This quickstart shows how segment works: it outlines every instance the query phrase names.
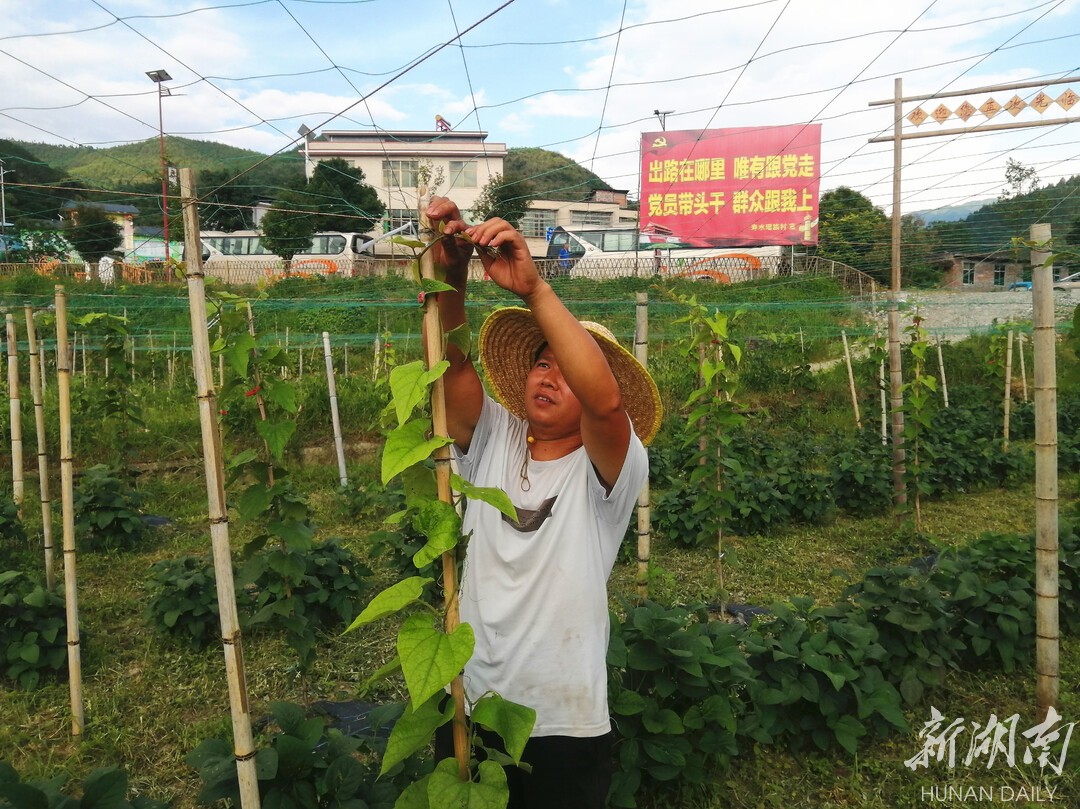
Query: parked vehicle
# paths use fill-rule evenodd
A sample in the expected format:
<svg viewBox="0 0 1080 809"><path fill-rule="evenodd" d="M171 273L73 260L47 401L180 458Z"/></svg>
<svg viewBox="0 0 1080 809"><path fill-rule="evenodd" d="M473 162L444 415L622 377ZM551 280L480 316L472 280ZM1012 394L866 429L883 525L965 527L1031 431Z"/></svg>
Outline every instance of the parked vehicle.
<svg viewBox="0 0 1080 809"><path fill-rule="evenodd" d="M606 277L662 275L730 283L781 274L788 259L790 247L776 246L725 248L686 247L676 241L664 240L653 241L651 236L641 234L637 228L603 228L572 230L559 226L552 231L546 256L554 274L595 278Z"/></svg>
<svg viewBox="0 0 1080 809"><path fill-rule="evenodd" d="M1053 282L1053 290L1065 290L1080 289L1080 271L1064 277Z"/></svg>

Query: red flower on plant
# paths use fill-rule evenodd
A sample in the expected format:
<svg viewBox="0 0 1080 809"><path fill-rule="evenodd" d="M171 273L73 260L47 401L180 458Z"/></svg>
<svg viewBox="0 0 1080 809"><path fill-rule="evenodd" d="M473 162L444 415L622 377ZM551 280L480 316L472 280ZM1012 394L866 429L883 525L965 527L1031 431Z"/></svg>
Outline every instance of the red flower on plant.
<svg viewBox="0 0 1080 809"><path fill-rule="evenodd" d="M245 395L248 397L250 397L258 394L260 390L260 386L256 386L256 387L246 392Z"/></svg>
<svg viewBox="0 0 1080 809"><path fill-rule="evenodd" d="M226 415L228 412L228 410L222 409L223 410L219 410L219 414L222 415Z"/></svg>
<svg viewBox="0 0 1080 809"><path fill-rule="evenodd" d="M425 300L426 294L426 293L422 291L418 294L417 298L419 305L423 305Z"/></svg>

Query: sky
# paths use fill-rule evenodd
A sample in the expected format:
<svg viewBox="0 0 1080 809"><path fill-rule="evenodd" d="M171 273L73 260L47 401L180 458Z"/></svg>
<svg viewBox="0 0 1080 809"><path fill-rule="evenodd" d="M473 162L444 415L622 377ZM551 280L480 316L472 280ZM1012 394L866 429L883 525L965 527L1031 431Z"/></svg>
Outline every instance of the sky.
<svg viewBox="0 0 1080 809"><path fill-rule="evenodd" d="M864 194L889 213L892 208L893 144L868 141L893 134L893 106L870 104L892 99L897 77L907 97L1032 81L1052 82L1080 74L1080 0L167 0L33 0L0 4L0 138L102 147L159 137L159 96L146 71L166 69L170 95L160 99L164 133L239 146L268 154L299 149L301 124L313 130L433 130L439 114L457 130L488 132L488 142L558 151L597 173L613 187L638 194L642 132L815 123L822 124L821 191L845 185ZM1003 190L1008 158L1035 169L1043 186L1080 173L1080 127L1062 125L904 140L902 151L902 213L996 197ZM1003 105L1015 95L1029 102L1041 91L1055 99L1071 88L1080 96L1080 82L905 103L902 114L994 99ZM1029 107L1017 115L973 116L967 126L1080 117L1080 104L1067 111L1055 103L1042 114ZM953 115L946 122L904 123L903 134L949 130L965 126Z"/></svg>

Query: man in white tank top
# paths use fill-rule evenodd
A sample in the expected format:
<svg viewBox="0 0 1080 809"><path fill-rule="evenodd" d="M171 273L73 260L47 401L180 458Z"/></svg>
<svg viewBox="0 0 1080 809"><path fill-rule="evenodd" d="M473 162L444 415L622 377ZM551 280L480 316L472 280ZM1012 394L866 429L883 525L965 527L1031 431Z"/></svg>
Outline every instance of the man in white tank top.
<svg viewBox="0 0 1080 809"><path fill-rule="evenodd" d="M462 532L469 537L460 592L461 619L472 626L477 643L463 676L470 703L491 691L536 710L536 723L523 757L533 771L508 769L512 807L604 807L611 773L611 749L605 662L609 630L606 585L638 494L649 472L644 446L655 434L662 416L657 388L643 367L601 325L578 322L541 277L521 233L499 218L468 227L452 201L435 197L426 213L445 235L432 250L455 292L439 292L440 315L446 331L464 323L467 267L475 243L489 279L520 297L527 308L498 309L485 321L478 340L480 357L493 396L488 395L470 357L452 345L446 349L450 367L445 376L448 427L462 476L476 485L502 487L518 510L516 524L482 501L468 504ZM450 754L448 725L437 740L437 749Z"/></svg>

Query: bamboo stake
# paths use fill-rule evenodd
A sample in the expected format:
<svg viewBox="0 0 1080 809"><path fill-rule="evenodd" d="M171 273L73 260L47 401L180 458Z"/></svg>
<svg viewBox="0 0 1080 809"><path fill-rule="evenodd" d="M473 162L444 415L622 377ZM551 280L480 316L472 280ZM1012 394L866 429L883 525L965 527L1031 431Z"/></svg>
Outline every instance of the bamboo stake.
<svg viewBox="0 0 1080 809"><path fill-rule="evenodd" d="M16 332L13 315L9 313L5 315L7 347L10 429L12 460L12 485L13 499L19 518L23 517L24 490L25 490L20 391Z"/></svg>
<svg viewBox="0 0 1080 809"><path fill-rule="evenodd" d="M338 400L329 335L325 330L322 335L326 368L328 391L330 400L332 423L334 435L339 475L339 482L342 487L346 487L348 483L341 427L339 415Z"/></svg>
<svg viewBox="0 0 1080 809"><path fill-rule="evenodd" d="M856 426L860 431L862 427L860 411L855 383L850 350L845 330L841 330L844 354L848 378L850 394Z"/></svg>
<svg viewBox="0 0 1080 809"><path fill-rule="evenodd" d="M1017 333L1017 347L1019 355L1021 372L1022 392L1022 399L1025 404L1028 400L1028 389L1026 371L1024 345L1025 338L1023 332Z"/></svg>
<svg viewBox="0 0 1080 809"><path fill-rule="evenodd" d="M289 346L289 327L286 325L285 334L284 352L286 357L288 356ZM289 365L287 363L282 369L282 376L287 379L289 375L290 371Z"/></svg>
<svg viewBox="0 0 1080 809"><path fill-rule="evenodd" d="M1058 544L1058 467L1056 341L1052 284L1053 272L1051 265L1041 266L1048 253L1033 250L1031 257L1033 268L1034 383L1036 479L1035 483L1036 535L1035 589L1036 605L1036 698L1039 722L1044 720L1050 707L1057 705L1060 690ZM1050 242L1050 224L1032 225L1030 234L1032 242L1045 243Z"/></svg>
<svg viewBox="0 0 1080 809"><path fill-rule="evenodd" d="M880 397L881 419L881 441L884 446L888 443L888 419L887 400L885 380L885 364L883 359L879 365L879 385Z"/></svg>
<svg viewBox="0 0 1080 809"><path fill-rule="evenodd" d="M67 297L63 287L59 284L55 289L55 305L58 362L57 368L60 432L60 452L64 570L69 680L69 689L72 718L72 736L81 736L85 727L85 717L83 700L77 586L76 553L74 521L73 467L71 417L71 359L68 349L67 322Z"/></svg>
<svg viewBox="0 0 1080 809"><path fill-rule="evenodd" d="M647 599L649 594L649 566L651 547L650 486L647 476L637 498L637 557L638 561L637 578L637 590L639 599L643 601ZM636 294L636 323L634 345L635 357L643 366L647 366L648 350L648 294L640 292Z"/></svg>
<svg viewBox="0 0 1080 809"><path fill-rule="evenodd" d="M205 278L202 265L198 215L195 203L195 187L192 169L184 168L180 172L186 247L188 255L187 272L192 338L193 367L200 413L208 498L208 509L219 606L219 614L230 699L234 752L236 760L242 809L259 809L260 803L249 705L245 679L241 632L236 605L227 513L224 489L223 456L216 416L216 396L213 386L212 365L206 321Z"/></svg>
<svg viewBox="0 0 1080 809"><path fill-rule="evenodd" d="M455 704L455 714L452 726L455 756L462 782L469 779L468 761L470 756L468 734L465 715L465 695L462 675L458 674L451 683L451 696ZM438 296L430 294L425 297L423 308L423 346L426 365L429 370L444 358L444 337L438 306ZM457 584L456 555L452 550L442 554L442 564L445 605L445 631L451 634L460 624ZM431 387L432 426L435 436L448 437L445 389L444 381L441 376ZM442 446L434 452L436 480L439 500L445 503L453 503L450 485L450 465L451 455L449 446ZM427 245L437 237L426 214L428 199L428 188L418 189L420 238ZM430 251L424 251L419 260L422 278L435 279L434 261Z"/></svg>
<svg viewBox="0 0 1080 809"><path fill-rule="evenodd" d="M39 362L41 351L37 340L32 307L27 305L24 309L27 327L31 390L33 399L37 440L37 453L42 524L43 546L45 565L46 589L53 591L55 584L51 502L49 488L47 454L43 398L42 374Z"/></svg>
<svg viewBox="0 0 1080 809"><path fill-rule="evenodd" d="M87 350L87 343L85 333L82 336L81 348L82 368L82 375L84 379L84 385L86 384L88 375Z"/></svg>
<svg viewBox="0 0 1080 809"><path fill-rule="evenodd" d="M382 345L381 336L380 332L376 332L373 344L372 373L372 379L373 383L376 383L378 379L381 349Z"/></svg>
<svg viewBox="0 0 1080 809"><path fill-rule="evenodd" d="M1008 449L1010 433L1011 390L1012 380L1012 367L1013 339L1014 333L1012 329L1008 330L1005 369L1005 378L1003 412L1003 449Z"/></svg>
<svg viewBox="0 0 1080 809"><path fill-rule="evenodd" d="M941 382L941 387L944 407L949 408L948 391L940 338L936 342L936 347L938 363L939 375Z"/></svg>
<svg viewBox="0 0 1080 809"><path fill-rule="evenodd" d="M47 389L46 358L46 353L43 346L39 352L40 371L42 388L43 394Z"/></svg>

